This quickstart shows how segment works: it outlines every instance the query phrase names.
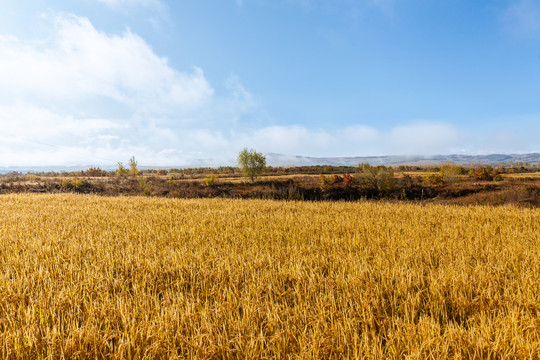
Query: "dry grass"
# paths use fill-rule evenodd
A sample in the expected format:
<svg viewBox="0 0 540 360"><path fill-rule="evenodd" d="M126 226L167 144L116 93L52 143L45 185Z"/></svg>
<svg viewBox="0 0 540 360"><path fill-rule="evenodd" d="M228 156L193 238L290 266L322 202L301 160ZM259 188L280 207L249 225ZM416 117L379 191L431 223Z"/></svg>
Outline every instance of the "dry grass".
<svg viewBox="0 0 540 360"><path fill-rule="evenodd" d="M540 177L540 171L536 171L538 172L517 173L513 173L501 175L506 178L511 178L520 179L524 178L539 179Z"/></svg>
<svg viewBox="0 0 540 360"><path fill-rule="evenodd" d="M340 358L359 359L408 358L412 359L475 358L540 359L540 210L508 207L465 207L372 203L312 203L224 200L179 200L140 198L109 198L69 195L8 195L0 197L0 358L198 358L202 359L267 358Z"/></svg>

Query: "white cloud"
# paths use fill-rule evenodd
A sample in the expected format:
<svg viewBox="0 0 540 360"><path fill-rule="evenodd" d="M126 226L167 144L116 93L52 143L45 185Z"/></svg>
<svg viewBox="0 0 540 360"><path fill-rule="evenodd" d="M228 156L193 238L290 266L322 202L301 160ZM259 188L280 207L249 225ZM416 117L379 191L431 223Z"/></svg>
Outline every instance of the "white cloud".
<svg viewBox="0 0 540 360"><path fill-rule="evenodd" d="M321 130L314 130L308 129L302 126L293 125L291 126L274 126L261 128L239 137L240 142L247 144L250 147L259 148L263 151L268 152L294 153L300 151L304 154L321 154L322 151L334 148L337 144L336 139L331 133ZM242 146L239 143L237 147Z"/></svg>
<svg viewBox="0 0 540 360"><path fill-rule="evenodd" d="M356 125L345 128L342 132L344 139L350 142L363 143L361 142L369 143L376 142L380 140L381 135L379 131L371 127L362 125Z"/></svg>
<svg viewBox="0 0 540 360"><path fill-rule="evenodd" d="M67 161L71 163L89 163L106 159L114 160L130 154L154 163L186 161L185 154L207 156L212 149L223 149L224 142L220 141L216 131L211 131L206 128L232 126L239 123L243 116L257 109L258 101L242 84L239 78L233 75L226 83L227 93L217 96L200 68L195 67L184 73L170 66L168 60L155 54L143 39L127 30L120 34L111 35L97 30L88 19L67 14L50 18L51 35L43 39L25 40L9 35L0 36L0 161L0 165L33 164L39 163L58 164ZM209 142L216 143L211 147L201 145Z"/></svg>
<svg viewBox="0 0 540 360"><path fill-rule="evenodd" d="M443 123L423 122L394 127L387 135L385 142L385 148L387 152L395 154L406 154L410 155L419 154L436 154L442 152L448 153L457 151L461 142L459 131L451 125Z"/></svg>
<svg viewBox="0 0 540 360"><path fill-rule="evenodd" d="M298 155L317 156L345 156L368 155L397 154L427 154L448 153L458 149L462 143L458 130L447 124L427 122L423 123L413 123L408 125L395 127L387 131L380 131L372 127L361 125L352 126L344 129L328 130L314 130L299 126L278 126L263 128L237 137L242 143L259 149L263 151Z"/></svg>
<svg viewBox="0 0 540 360"><path fill-rule="evenodd" d="M56 31L53 38L41 43L24 42L15 38L0 38L0 88L0 92L4 99L16 96L31 96L52 100L75 101L87 99L91 97L104 97L134 108L152 111L188 111L202 106L212 97L213 90L206 80L201 69L194 68L192 72L186 73L179 72L170 67L166 58L158 57L142 39L129 31L119 35L113 36L97 31L87 19L73 16L60 16L54 20Z"/></svg>
<svg viewBox="0 0 540 360"><path fill-rule="evenodd" d="M70 116L60 115L49 110L24 103L20 103L10 106L0 106L0 165L21 165L60 164L62 159L70 159L69 164L80 160L89 163L111 159L103 156L97 156L96 152L99 148L113 150L118 146L114 145L120 137L112 135L117 132L121 133L129 125L109 120L89 118L75 119Z"/></svg>
<svg viewBox="0 0 540 360"><path fill-rule="evenodd" d="M169 146L177 141L177 136L173 128L201 118L215 102L214 91L199 68L194 68L188 72L179 72L169 65L167 59L157 56L143 39L127 30L123 34L111 35L96 30L88 19L69 15L61 15L51 19L52 34L49 38L27 41L8 35L0 36L0 136L2 140L0 163L15 165L17 161L25 162L57 164L68 159L70 163L110 158L129 151L156 153L160 151L159 146ZM109 156L94 155L108 150Z"/></svg>
<svg viewBox="0 0 540 360"><path fill-rule="evenodd" d="M97 133L114 129L121 129L128 126L110 120L89 118L76 120L68 116L63 116L46 109L36 107L30 104L19 103L9 106L0 106L0 115L1 133L8 134L18 134L26 138L33 139L37 141L48 141L65 138L75 138L79 142L92 139Z"/></svg>

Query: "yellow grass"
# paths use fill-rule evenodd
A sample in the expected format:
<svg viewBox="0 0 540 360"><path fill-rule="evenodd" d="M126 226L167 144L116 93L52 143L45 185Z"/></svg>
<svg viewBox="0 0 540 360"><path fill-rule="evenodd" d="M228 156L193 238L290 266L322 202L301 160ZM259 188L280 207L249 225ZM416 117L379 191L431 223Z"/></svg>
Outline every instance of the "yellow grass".
<svg viewBox="0 0 540 360"><path fill-rule="evenodd" d="M513 173L501 175L504 177L511 178L518 178L516 179L524 178L528 178L539 179L540 177L540 172L531 172L527 173Z"/></svg>
<svg viewBox="0 0 540 360"><path fill-rule="evenodd" d="M540 211L536 209L434 206L378 203L311 203L223 200L181 200L138 198L109 198L69 195L6 195L0 197L0 358L185 358L218 359L227 358L356 359L408 358L412 359L465 358L540 359Z"/></svg>

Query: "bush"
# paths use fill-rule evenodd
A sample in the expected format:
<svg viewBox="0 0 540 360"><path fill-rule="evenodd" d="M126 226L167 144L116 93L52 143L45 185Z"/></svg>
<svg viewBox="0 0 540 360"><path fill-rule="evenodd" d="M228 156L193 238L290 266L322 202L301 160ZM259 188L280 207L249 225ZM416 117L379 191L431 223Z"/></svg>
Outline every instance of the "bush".
<svg viewBox="0 0 540 360"><path fill-rule="evenodd" d="M365 189L379 192L379 196L386 195L394 190L396 183L394 176L394 171L392 167L387 167L382 165L376 166L372 166L366 163L363 163L358 166L356 178L359 185Z"/></svg>
<svg viewBox="0 0 540 360"><path fill-rule="evenodd" d="M124 176L128 174L129 173L128 169L124 166L122 162L117 162L118 166L116 171L117 175L122 176Z"/></svg>
<svg viewBox="0 0 540 360"><path fill-rule="evenodd" d="M71 180L64 180L60 186L61 189L66 192L85 193L91 192L92 188L91 184L85 181L81 181L80 179L75 179Z"/></svg>
<svg viewBox="0 0 540 360"><path fill-rule="evenodd" d="M144 176L141 176L138 181L139 187L142 192L146 195L148 196L151 195L152 191L152 186Z"/></svg>
<svg viewBox="0 0 540 360"><path fill-rule="evenodd" d="M320 177L320 187L323 192L327 192L332 190L334 185L334 181L335 181L334 177L327 177L321 174Z"/></svg>
<svg viewBox="0 0 540 360"><path fill-rule="evenodd" d="M449 184L454 182L458 176L458 175L462 175L466 174L466 171L464 167L458 165L452 164L445 164L440 167L440 173L442 177L444 182Z"/></svg>
<svg viewBox="0 0 540 360"><path fill-rule="evenodd" d="M107 172L98 167L90 167L89 169L84 172L84 173L86 176L95 177L102 177L107 176Z"/></svg>
<svg viewBox="0 0 540 360"><path fill-rule="evenodd" d="M354 180L352 176L348 173L347 173L343 176L342 183L343 181L343 186L348 189L349 188L353 185Z"/></svg>
<svg viewBox="0 0 540 360"><path fill-rule="evenodd" d="M429 175L424 178L426 183L430 185L441 186L445 185L445 181L442 174L438 173L437 174L433 174Z"/></svg>
<svg viewBox="0 0 540 360"><path fill-rule="evenodd" d="M472 170L468 173L472 173L472 174L476 180L484 180L489 181L493 180L493 176L490 169L488 168L479 168L477 169L470 169Z"/></svg>
<svg viewBox="0 0 540 360"><path fill-rule="evenodd" d="M32 174L26 174L25 177L26 180L29 181L40 181L41 178L39 176Z"/></svg>
<svg viewBox="0 0 540 360"><path fill-rule="evenodd" d="M205 178L205 182L206 186L211 187L215 185L215 183L216 179L214 174L211 174L211 175Z"/></svg>

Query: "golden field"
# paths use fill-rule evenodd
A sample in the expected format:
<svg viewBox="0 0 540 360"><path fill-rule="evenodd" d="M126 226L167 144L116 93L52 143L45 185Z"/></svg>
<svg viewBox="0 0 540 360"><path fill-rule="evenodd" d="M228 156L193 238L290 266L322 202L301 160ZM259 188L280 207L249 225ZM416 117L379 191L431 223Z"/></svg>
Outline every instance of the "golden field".
<svg viewBox="0 0 540 360"><path fill-rule="evenodd" d="M71 359L103 358L292 359L402 359L477 358L540 359L540 210L509 207L468 207L361 202L355 203L321 203L210 199L195 200L131 197L112 198L80 195L4 195L0 197L0 357L4 359L62 358Z"/></svg>

